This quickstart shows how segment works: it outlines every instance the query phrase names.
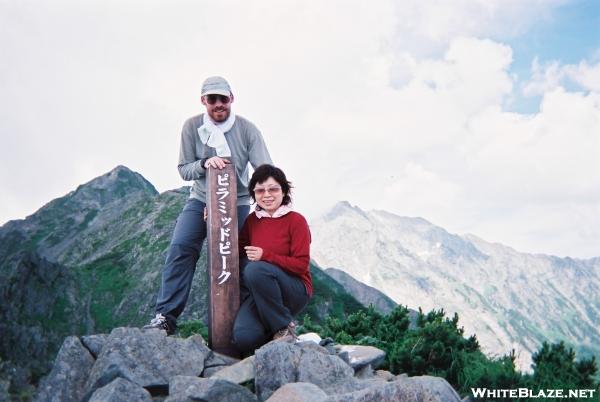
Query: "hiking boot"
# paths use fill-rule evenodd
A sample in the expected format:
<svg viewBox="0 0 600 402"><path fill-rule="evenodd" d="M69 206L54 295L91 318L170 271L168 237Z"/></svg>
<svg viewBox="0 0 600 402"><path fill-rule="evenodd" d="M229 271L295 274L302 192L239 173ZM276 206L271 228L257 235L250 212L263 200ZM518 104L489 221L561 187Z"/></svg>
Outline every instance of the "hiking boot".
<svg viewBox="0 0 600 402"><path fill-rule="evenodd" d="M273 339L274 341L291 342L295 342L297 338L295 331L296 325L292 320L288 326L282 329L281 329L274 334Z"/></svg>
<svg viewBox="0 0 600 402"><path fill-rule="evenodd" d="M167 335L172 335L175 333L176 325L175 323L169 321L163 314L157 313L155 317L151 320L150 324L146 325L142 329L146 330L149 329L154 329L165 330L167 333Z"/></svg>

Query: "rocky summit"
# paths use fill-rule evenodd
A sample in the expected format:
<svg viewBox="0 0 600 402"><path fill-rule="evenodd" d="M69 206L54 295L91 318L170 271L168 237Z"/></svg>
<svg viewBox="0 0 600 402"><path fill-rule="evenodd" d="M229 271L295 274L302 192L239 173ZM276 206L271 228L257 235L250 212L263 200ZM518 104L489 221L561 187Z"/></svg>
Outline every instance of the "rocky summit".
<svg viewBox="0 0 600 402"><path fill-rule="evenodd" d="M460 397L444 379L430 376L409 377L405 375L395 376L384 370L373 371L382 360L383 351L373 348L356 351L360 346L340 345L327 349L312 341L291 343L273 341L256 350L255 355L240 361L211 351L199 334L188 338L168 337L164 331L121 327L109 333L82 337L70 336L64 340L50 373L41 382L34 400L40 402L121 401L181 401L242 402L249 401L291 402L414 401L448 402L460 401ZM343 349L346 356L338 354Z"/></svg>

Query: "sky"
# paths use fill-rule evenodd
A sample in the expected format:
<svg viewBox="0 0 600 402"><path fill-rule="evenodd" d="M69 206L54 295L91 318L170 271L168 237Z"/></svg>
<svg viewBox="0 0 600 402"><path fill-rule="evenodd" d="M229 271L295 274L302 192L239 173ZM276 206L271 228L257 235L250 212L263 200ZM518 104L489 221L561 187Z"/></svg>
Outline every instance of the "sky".
<svg viewBox="0 0 600 402"><path fill-rule="evenodd" d="M335 1L88 1L0 0L0 224L30 215L47 202L122 164L141 174L161 192L186 185L178 175L177 166L181 128L186 118L202 112L200 87L206 76L221 75L228 79L235 95L234 110L260 127L274 161L294 184L294 207L311 221L343 199L365 210L381 209L403 216L420 216L452 233L469 234L511 246L519 251L585 258L600 255L600 0L457 0L450 2L425 0Z"/></svg>

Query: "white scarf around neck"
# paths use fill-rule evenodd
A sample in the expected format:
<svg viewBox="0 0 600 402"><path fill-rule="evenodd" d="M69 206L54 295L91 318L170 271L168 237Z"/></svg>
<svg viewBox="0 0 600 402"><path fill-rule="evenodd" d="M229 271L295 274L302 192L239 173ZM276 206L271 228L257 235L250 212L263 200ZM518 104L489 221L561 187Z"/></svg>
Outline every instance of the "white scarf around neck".
<svg viewBox="0 0 600 402"><path fill-rule="evenodd" d="M215 148L217 156L222 157L231 157L231 152L224 135L226 133L233 127L236 118L235 113L231 111L228 119L221 123L214 123L206 112L203 116L203 125L197 129L202 144Z"/></svg>
<svg viewBox="0 0 600 402"><path fill-rule="evenodd" d="M266 211L261 208L257 205L255 208L255 214L259 219L264 218L277 218L283 216L292 211L292 207L291 204L287 204L289 205L282 205L274 212L272 216Z"/></svg>

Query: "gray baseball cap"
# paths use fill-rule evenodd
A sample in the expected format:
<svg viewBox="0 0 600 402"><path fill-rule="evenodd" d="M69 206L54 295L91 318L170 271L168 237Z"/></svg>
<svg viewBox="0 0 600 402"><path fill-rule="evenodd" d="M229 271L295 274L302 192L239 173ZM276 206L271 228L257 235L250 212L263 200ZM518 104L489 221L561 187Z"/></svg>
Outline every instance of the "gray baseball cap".
<svg viewBox="0 0 600 402"><path fill-rule="evenodd" d="M226 96L231 96L231 89L227 81L223 77L217 76L208 77L204 82L202 86L201 96L212 94L216 94Z"/></svg>

